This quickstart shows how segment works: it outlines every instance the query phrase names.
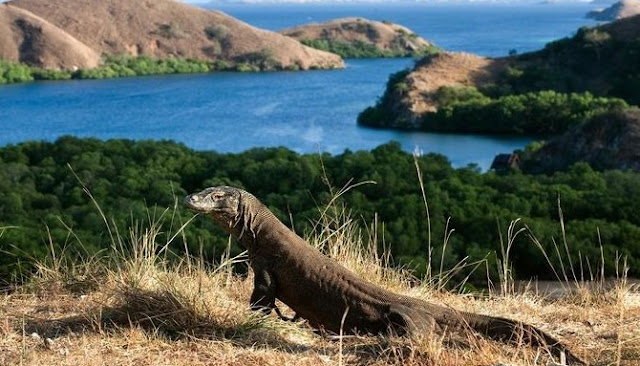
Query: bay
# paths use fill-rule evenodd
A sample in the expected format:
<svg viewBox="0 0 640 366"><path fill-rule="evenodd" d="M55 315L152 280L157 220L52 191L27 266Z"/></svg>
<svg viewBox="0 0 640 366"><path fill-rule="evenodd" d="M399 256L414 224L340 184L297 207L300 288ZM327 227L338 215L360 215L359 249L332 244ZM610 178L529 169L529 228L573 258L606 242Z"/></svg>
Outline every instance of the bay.
<svg viewBox="0 0 640 366"><path fill-rule="evenodd" d="M40 82L0 87L0 146L31 140L53 140L64 134L83 137L175 140L195 149L223 152L238 152L255 147L284 146L301 153L326 152L339 153L345 150L369 149L392 140L398 141L408 151L436 152L447 156L456 167L474 163L486 170L495 154L521 148L529 142L529 138L512 138L497 136L453 135L368 129L356 125L357 115L381 95L390 74L411 66L411 59L380 59L376 60L348 60L345 70L265 73L218 73L199 75L181 75L86 81ZM575 30L578 23L587 23L584 4L558 7L532 6L434 6L420 18L417 8L385 6L383 10L365 5L342 7L313 6L307 5L222 7L223 11L267 29L278 29L312 20L320 20L350 15L389 20L407 25L438 44L454 50L464 50L490 55L512 49L540 48L547 40L567 35L568 29ZM499 35L494 28L498 19L512 19ZM379 17L367 12L380 12ZM525 25L531 23L539 24L535 27Z"/></svg>

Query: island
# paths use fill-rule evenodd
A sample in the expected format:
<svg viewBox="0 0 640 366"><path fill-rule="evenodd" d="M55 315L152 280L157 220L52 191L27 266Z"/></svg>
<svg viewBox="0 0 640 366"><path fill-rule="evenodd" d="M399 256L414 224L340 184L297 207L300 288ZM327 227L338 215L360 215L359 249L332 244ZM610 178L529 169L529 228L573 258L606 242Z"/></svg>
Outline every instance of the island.
<svg viewBox="0 0 640 366"><path fill-rule="evenodd" d="M437 52L438 48L428 41L422 38L408 28L388 21L376 21L360 18L341 18L322 23L311 23L280 31L281 34L294 38L304 44L317 49L335 53L345 58L407 57L422 56Z"/></svg>

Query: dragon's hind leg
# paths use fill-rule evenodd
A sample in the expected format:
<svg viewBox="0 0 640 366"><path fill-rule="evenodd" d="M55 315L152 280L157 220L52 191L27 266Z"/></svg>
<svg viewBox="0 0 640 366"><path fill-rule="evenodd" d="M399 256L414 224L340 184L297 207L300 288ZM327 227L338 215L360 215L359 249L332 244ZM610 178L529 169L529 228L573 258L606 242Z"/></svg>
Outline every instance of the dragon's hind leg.
<svg viewBox="0 0 640 366"><path fill-rule="evenodd" d="M412 336L430 334L434 332L441 333L440 327L433 316L426 313L408 307L403 305L391 305L387 313L386 318L388 323L388 327L391 333L399 335L408 335Z"/></svg>

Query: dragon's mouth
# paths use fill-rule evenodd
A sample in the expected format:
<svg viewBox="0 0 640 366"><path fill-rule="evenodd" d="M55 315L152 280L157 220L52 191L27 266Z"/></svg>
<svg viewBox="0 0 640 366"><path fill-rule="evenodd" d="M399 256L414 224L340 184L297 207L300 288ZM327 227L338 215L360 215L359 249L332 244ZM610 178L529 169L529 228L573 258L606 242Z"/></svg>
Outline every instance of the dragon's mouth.
<svg viewBox="0 0 640 366"><path fill-rule="evenodd" d="M183 202L186 207L194 211L201 213L205 213L211 211L212 207L209 206L211 205L203 205L204 202L205 204L205 200L201 199L197 194L192 194L187 196L186 196Z"/></svg>
<svg viewBox="0 0 640 366"><path fill-rule="evenodd" d="M235 212L232 208L225 204L214 200L209 196L205 196L203 199L201 194L196 193L186 196L184 200L184 205L191 210L198 213L211 214L234 214Z"/></svg>

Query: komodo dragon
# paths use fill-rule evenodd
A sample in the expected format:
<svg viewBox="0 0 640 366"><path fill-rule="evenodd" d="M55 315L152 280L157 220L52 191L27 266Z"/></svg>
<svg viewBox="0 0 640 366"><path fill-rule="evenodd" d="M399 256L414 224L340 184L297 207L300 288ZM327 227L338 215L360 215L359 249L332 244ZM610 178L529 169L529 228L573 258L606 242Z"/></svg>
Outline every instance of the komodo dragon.
<svg viewBox="0 0 640 366"><path fill-rule="evenodd" d="M376 333L414 334L453 328L468 327L491 338L505 340L522 340L533 345L547 345L553 353L565 353L568 362L575 364L585 363L570 352L555 338L531 325L508 319L459 311L413 298L396 294L362 279L333 260L323 255L278 220L272 212L250 193L229 186L209 187L185 198L185 205L193 211L207 215L225 230L236 237L247 250L250 264L254 272L254 287L250 301L252 310L262 310L267 314L274 310L280 314L275 304L276 297L296 312L296 316L306 319L312 326L338 333L342 329L344 333Z"/></svg>

